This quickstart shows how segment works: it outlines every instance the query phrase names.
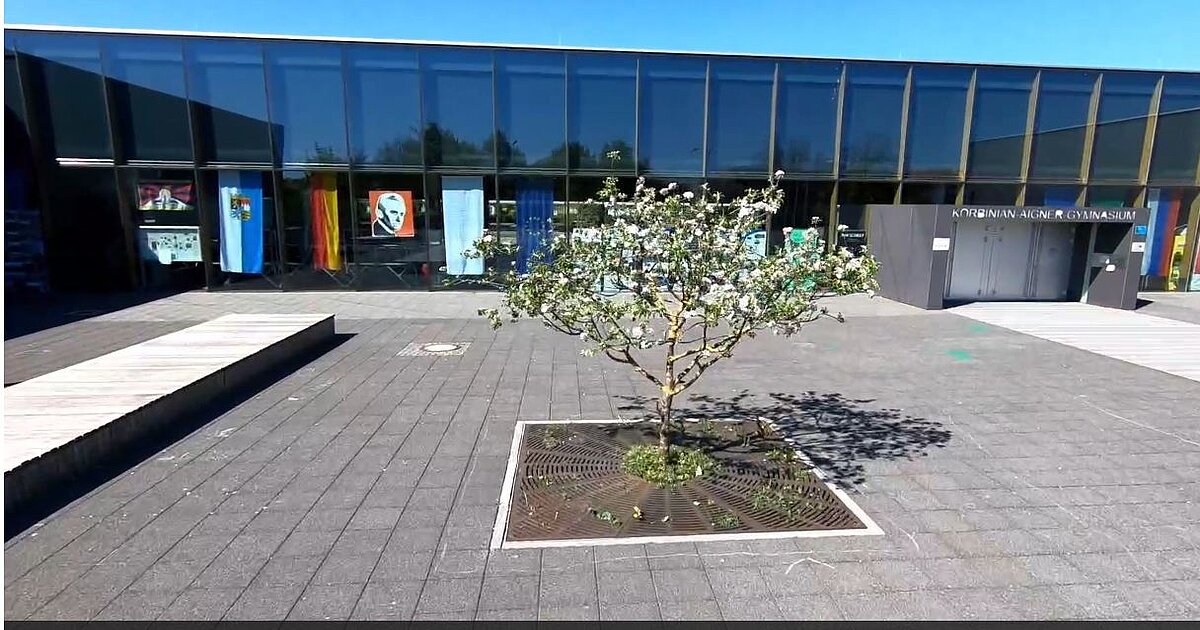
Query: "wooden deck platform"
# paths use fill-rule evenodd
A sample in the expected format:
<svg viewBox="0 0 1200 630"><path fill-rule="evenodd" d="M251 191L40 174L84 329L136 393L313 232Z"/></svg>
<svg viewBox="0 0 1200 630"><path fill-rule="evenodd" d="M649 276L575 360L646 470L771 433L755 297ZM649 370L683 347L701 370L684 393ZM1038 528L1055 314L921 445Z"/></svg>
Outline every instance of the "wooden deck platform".
<svg viewBox="0 0 1200 630"><path fill-rule="evenodd" d="M4 430L5 501L6 511L56 483L69 482L142 437L231 392L281 364L333 339L334 316L326 314L230 314L4 388Z"/></svg>

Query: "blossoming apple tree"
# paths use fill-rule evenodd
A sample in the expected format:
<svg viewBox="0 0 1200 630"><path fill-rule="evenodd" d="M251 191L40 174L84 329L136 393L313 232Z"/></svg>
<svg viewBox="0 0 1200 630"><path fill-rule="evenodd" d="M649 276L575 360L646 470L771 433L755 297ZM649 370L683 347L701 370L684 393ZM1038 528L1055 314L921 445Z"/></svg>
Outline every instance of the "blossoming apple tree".
<svg viewBox="0 0 1200 630"><path fill-rule="evenodd" d="M552 256L539 251L525 275L512 270L490 271L488 280L503 289L502 308L480 310L497 329L505 319L536 318L553 330L579 338L585 355L603 355L634 370L657 388L658 448L664 461L671 455L673 401L718 362L732 356L739 343L767 329L790 336L818 318L842 319L818 303L827 295L872 292L877 264L866 252L853 252L843 247L828 248L816 228L792 236L781 251L765 252L746 237L757 232L760 237L767 217L779 209L782 199L779 171L763 187L727 201L706 185L688 192L673 184L657 190L640 179L632 197L619 193L616 178L608 178L598 195L607 219L585 235L555 238ZM495 233L485 233L468 255L494 259L515 256L516 244L502 242Z"/></svg>

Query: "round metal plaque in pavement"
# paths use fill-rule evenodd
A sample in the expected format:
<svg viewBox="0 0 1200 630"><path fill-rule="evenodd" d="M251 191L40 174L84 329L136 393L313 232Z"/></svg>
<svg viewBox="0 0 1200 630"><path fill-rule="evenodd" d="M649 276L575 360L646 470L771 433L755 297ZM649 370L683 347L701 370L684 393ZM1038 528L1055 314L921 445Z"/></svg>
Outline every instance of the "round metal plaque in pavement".
<svg viewBox="0 0 1200 630"><path fill-rule="evenodd" d="M460 356L466 353L467 348L471 345L470 342L411 342L398 352L396 356L437 357Z"/></svg>
<svg viewBox="0 0 1200 630"><path fill-rule="evenodd" d="M450 343L435 343L431 344L427 344L420 347L422 351L434 353L446 353L455 351L460 349L461 345Z"/></svg>

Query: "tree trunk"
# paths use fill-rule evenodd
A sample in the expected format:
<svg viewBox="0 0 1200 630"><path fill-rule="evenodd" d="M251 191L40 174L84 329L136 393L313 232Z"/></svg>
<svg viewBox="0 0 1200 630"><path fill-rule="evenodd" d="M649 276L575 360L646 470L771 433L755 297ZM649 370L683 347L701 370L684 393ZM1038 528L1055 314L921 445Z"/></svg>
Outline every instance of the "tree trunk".
<svg viewBox="0 0 1200 630"><path fill-rule="evenodd" d="M675 395L673 392L674 384L667 384L672 393L667 393L666 388L661 394L657 404L657 409L659 417L659 423L658 434L660 451L664 454L664 459L668 456L670 451L671 435L670 423L672 418L672 411L673 399Z"/></svg>

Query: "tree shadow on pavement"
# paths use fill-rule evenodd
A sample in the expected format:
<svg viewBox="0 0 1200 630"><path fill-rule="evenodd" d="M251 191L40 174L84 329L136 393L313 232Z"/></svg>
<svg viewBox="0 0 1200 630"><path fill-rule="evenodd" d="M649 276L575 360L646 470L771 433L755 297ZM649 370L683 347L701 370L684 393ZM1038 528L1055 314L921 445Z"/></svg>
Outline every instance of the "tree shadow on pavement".
<svg viewBox="0 0 1200 630"><path fill-rule="evenodd" d="M718 398L706 395L695 395L678 405L675 416L682 420L724 420L764 418L774 423L782 435L794 440L796 447L827 475L830 480L840 485L855 485L865 481L865 461L911 459L924 456L929 449L943 447L951 438L951 433L940 422L910 415L899 409L869 407L875 400L849 398L839 393L802 392L753 395L744 390L736 395ZM653 419L653 399L646 397L621 397L629 402L618 407L623 411L643 412L646 419Z"/></svg>

